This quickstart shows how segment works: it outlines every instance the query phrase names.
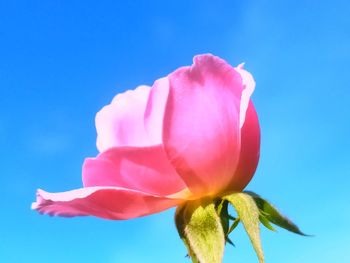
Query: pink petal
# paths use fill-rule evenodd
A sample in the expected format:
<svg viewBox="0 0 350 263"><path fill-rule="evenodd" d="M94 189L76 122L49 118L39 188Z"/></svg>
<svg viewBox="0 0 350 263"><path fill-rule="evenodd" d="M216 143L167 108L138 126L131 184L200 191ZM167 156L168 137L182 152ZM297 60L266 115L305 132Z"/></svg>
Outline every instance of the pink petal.
<svg viewBox="0 0 350 263"><path fill-rule="evenodd" d="M89 187L70 191L58 193L49 193L39 189L37 192L37 198L36 202L32 204L32 208L43 214L54 216L74 217L75 216L94 216L107 219L120 220L133 218L156 213L177 205L184 201L180 199L174 199L162 197L128 189L113 187Z"/></svg>
<svg viewBox="0 0 350 263"><path fill-rule="evenodd" d="M169 86L167 78L163 78L156 81L152 88L145 86L141 86L134 90L130 90L118 95L113 99L112 103L106 106L96 115L97 143L97 149L101 152L113 147L120 146L146 146L158 144L162 142L162 128L165 105L167 100Z"/></svg>
<svg viewBox="0 0 350 263"><path fill-rule="evenodd" d="M240 107L243 88L242 79L239 73L232 67L220 58L209 55L203 55L194 57L194 64L190 67L184 67L177 70L169 76L170 90L164 116L163 137L165 148L170 160L191 191L199 196L216 194L224 189L230 181L238 162L240 147Z"/></svg>
<svg viewBox="0 0 350 263"><path fill-rule="evenodd" d="M247 110L244 124L241 130L241 148L240 157L236 172L231 182L228 187L228 192L241 191L249 182L252 178L255 172L256 168L258 164L260 152L260 131L258 118L255 109L251 100L250 99L249 105Z"/></svg>
<svg viewBox="0 0 350 263"><path fill-rule="evenodd" d="M148 98L150 91L150 87L146 86L140 86L134 90L130 90L116 96L111 103L100 110L97 114L95 119L97 132L97 147L100 152L104 151L109 148L116 146L121 146L130 145L141 146L150 145L149 139L145 130L143 122L143 118Z"/></svg>
<svg viewBox="0 0 350 263"><path fill-rule="evenodd" d="M165 153L162 145L145 147L118 147L112 148L102 153L96 158L90 158L86 159L83 168L83 182L85 187L98 186L113 186L127 188L162 196L176 193L186 188L186 186L181 178L169 162Z"/></svg>
<svg viewBox="0 0 350 263"><path fill-rule="evenodd" d="M250 102L250 98L255 88L255 82L253 76L247 71L243 69L244 64L240 64L236 69L238 71L242 78L242 82L244 87L244 89L242 92L242 94L240 106L240 127L241 129L245 121L245 117L249 102Z"/></svg>
<svg viewBox="0 0 350 263"><path fill-rule="evenodd" d="M158 144L162 143L162 131L165 106L167 102L169 91L169 81L167 77L159 79L153 84L148 100L147 105L144 116L144 122L145 128L150 139L154 144Z"/></svg>

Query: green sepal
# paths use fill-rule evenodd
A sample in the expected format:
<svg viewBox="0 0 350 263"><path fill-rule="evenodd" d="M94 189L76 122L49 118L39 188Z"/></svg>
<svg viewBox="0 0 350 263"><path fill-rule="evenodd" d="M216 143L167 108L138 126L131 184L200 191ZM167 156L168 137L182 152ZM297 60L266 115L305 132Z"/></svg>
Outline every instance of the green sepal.
<svg viewBox="0 0 350 263"><path fill-rule="evenodd" d="M255 193L250 191L243 192L251 196L255 201L261 213L268 221L280 227L292 232L300 235L307 236L307 235L302 232L293 222L279 212L271 203L264 199L262 197Z"/></svg>
<svg viewBox="0 0 350 263"><path fill-rule="evenodd" d="M226 242L233 246L234 248L235 246L235 245L227 235L226 238Z"/></svg>
<svg viewBox="0 0 350 263"><path fill-rule="evenodd" d="M225 236L225 240L227 244L228 243L233 246L235 246L228 236L232 230L230 232L231 227L230 226L230 220L235 220L235 218L231 216L228 212L228 206L229 202L226 200L221 199L217 201L216 206L217 213L220 218Z"/></svg>
<svg viewBox="0 0 350 263"><path fill-rule="evenodd" d="M260 226L259 215L260 217L259 209L256 204L254 199L249 195L245 193L234 193L223 197L223 198L231 203L235 209L237 213L239 218L243 225L250 239L256 253L258 257L260 263L264 263L264 257L260 237Z"/></svg>
<svg viewBox="0 0 350 263"><path fill-rule="evenodd" d="M216 206L216 210L218 215L220 218L222 225L224 233L227 239L227 235L229 228L229 220L230 220L228 212L228 201L226 200L219 200L219 201Z"/></svg>
<svg viewBox="0 0 350 263"><path fill-rule="evenodd" d="M238 218L236 218L230 227L228 231L228 234L230 234L238 225L240 221L240 220L239 216Z"/></svg>
<svg viewBox="0 0 350 263"><path fill-rule="evenodd" d="M238 218L236 218L229 214L228 216L230 220L234 221Z"/></svg>
<svg viewBox="0 0 350 263"><path fill-rule="evenodd" d="M184 230L185 223L183 213L184 213L185 205L177 207L175 215L175 224L177 228L179 235L185 246L188 252L189 253L185 256L188 257L192 260L193 263L199 263L199 262L191 248L185 235Z"/></svg>
<svg viewBox="0 0 350 263"><path fill-rule="evenodd" d="M223 257L225 242L225 236L221 220L217 213L215 203L209 199L200 199L202 200L188 201L177 209L175 217L176 226L180 236L188 250L188 254L191 258L193 263L221 263Z"/></svg>
<svg viewBox="0 0 350 263"><path fill-rule="evenodd" d="M269 221L265 216L265 215L261 213L259 217L260 222L268 229L272 231L276 232L276 229L271 225Z"/></svg>

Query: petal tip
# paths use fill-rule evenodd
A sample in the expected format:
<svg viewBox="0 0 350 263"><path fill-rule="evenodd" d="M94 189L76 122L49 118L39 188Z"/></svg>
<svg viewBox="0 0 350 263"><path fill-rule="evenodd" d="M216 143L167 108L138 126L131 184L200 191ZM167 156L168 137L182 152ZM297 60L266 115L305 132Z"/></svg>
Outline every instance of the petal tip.
<svg viewBox="0 0 350 263"><path fill-rule="evenodd" d="M244 88L242 92L240 110L240 128L242 128L245 121L246 113L250 99L251 96L255 89L256 84L254 79L251 73L243 68L245 64L246 63L242 63L236 67L236 71L240 74L242 81L243 86Z"/></svg>
<svg viewBox="0 0 350 263"><path fill-rule="evenodd" d="M33 202L31 205L31 210L36 210L38 207L38 202Z"/></svg>
<svg viewBox="0 0 350 263"><path fill-rule="evenodd" d="M246 62L244 62L240 63L237 67L237 69L241 70L244 69L245 63Z"/></svg>
<svg viewBox="0 0 350 263"><path fill-rule="evenodd" d="M193 61L194 64L211 63L223 63L228 64L225 60L221 58L210 53L204 53L206 54L202 54L194 56Z"/></svg>
<svg viewBox="0 0 350 263"><path fill-rule="evenodd" d="M44 195L45 195L45 191L41 189L37 189L36 194L36 201L31 204L31 209L34 210L38 210L40 213L40 208L42 207L45 200Z"/></svg>

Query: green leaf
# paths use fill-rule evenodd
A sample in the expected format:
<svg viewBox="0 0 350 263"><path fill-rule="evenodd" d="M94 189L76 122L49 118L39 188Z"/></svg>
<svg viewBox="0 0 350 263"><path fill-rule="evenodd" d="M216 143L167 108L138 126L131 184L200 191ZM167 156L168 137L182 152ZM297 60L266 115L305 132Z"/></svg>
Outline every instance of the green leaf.
<svg viewBox="0 0 350 263"><path fill-rule="evenodd" d="M300 235L307 236L307 235L302 232L293 222L279 212L274 206L257 194L253 192L249 191L244 192L253 197L258 207L263 214L266 219L272 223L280 227L292 232Z"/></svg>
<svg viewBox="0 0 350 263"><path fill-rule="evenodd" d="M260 239L260 229L259 214L260 216L259 210L254 200L250 195L243 193L235 193L230 195L225 196L223 199L228 200L233 206L237 212L238 216L244 227L249 237L258 257L260 263L264 263L264 257Z"/></svg>
<svg viewBox="0 0 350 263"><path fill-rule="evenodd" d="M225 236L221 222L221 220L216 211L214 202L211 200L203 199L201 200L189 201L177 209L175 219L176 225L180 236L184 242L188 250L189 255L194 263L221 263L223 257L225 242Z"/></svg>

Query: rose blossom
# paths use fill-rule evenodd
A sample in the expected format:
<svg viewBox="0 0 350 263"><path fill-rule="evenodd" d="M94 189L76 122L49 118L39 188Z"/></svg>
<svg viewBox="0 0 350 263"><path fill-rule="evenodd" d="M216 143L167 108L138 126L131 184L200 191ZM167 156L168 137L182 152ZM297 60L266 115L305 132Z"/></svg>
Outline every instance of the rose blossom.
<svg viewBox="0 0 350 263"><path fill-rule="evenodd" d="M83 216L90 215L108 219L128 219L158 212L183 203L189 200L199 199L208 196L214 198L226 194L243 190L253 176L259 159L260 133L257 115L250 97L255 87L255 83L251 74L244 70L242 65L234 68L218 57L209 54L195 56L193 65L179 68L166 77L157 80L152 87L140 86L134 90L119 94L96 115L97 147L100 153L96 158L87 158L83 165L82 173L84 188L58 193L49 193L39 189L37 193L37 200L31 207L44 214L63 216Z"/></svg>

